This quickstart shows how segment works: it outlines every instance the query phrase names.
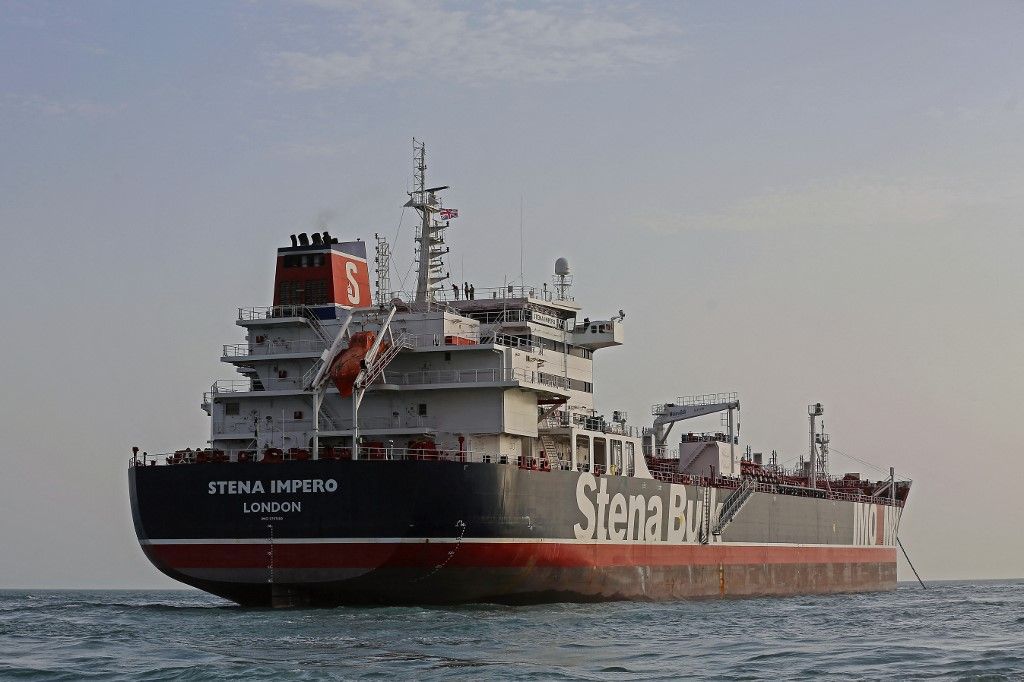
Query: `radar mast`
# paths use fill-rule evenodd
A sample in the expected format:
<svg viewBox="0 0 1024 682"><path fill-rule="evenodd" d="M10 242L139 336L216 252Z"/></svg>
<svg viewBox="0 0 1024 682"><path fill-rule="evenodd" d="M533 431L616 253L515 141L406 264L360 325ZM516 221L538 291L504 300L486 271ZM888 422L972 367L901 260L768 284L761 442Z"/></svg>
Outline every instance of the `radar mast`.
<svg viewBox="0 0 1024 682"><path fill-rule="evenodd" d="M450 277L450 273L445 270L443 258L450 250L444 243L444 231L449 225L448 217L454 217L451 211L445 211L437 193L450 187L442 186L427 188L425 180L426 169L425 154L425 143L413 139L414 161L414 189L409 193L410 199L404 206L415 208L420 214L420 228L415 238L418 273L415 297L415 302L429 304L435 301L435 295L442 282Z"/></svg>

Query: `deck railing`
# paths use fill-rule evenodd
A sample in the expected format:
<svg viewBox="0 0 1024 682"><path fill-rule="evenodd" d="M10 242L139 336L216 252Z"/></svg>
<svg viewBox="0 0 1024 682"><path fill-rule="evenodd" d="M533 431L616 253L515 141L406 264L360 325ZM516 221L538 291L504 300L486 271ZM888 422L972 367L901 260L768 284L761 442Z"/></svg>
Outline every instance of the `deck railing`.
<svg viewBox="0 0 1024 682"><path fill-rule="evenodd" d="M360 446L360 460L371 461L429 461L509 465L545 471L553 469L569 470L568 462L553 459L479 451L403 448L371 443L367 443ZM237 460L217 450L189 450L156 454L140 453L129 460L133 466L159 466L200 463L204 461L227 460L233 464ZM333 448L321 447L320 459L351 459L351 451L347 448ZM312 458L308 449L293 448L280 454L285 461L307 461Z"/></svg>
<svg viewBox="0 0 1024 682"><path fill-rule="evenodd" d="M303 305L282 305L280 306L266 306L242 308L238 308L238 321L249 321L279 318L304 317L307 307Z"/></svg>
<svg viewBox="0 0 1024 682"><path fill-rule="evenodd" d="M527 339L502 334L481 336L479 332L467 332L462 334L410 334L406 335L415 348L445 347L486 344L492 344L518 348L535 352L544 352ZM299 340L273 340L253 345L242 343L222 345L222 357L233 358L287 354L319 354L326 348L326 344L318 339L303 339Z"/></svg>
<svg viewBox="0 0 1024 682"><path fill-rule="evenodd" d="M327 345L319 339L300 339L298 340L272 340L252 345L243 343L237 344L223 344L222 357L239 357L266 356L286 354L321 354Z"/></svg>
<svg viewBox="0 0 1024 682"><path fill-rule="evenodd" d="M493 368L489 369L429 370L410 372L387 372L386 383L401 385L420 385L456 383L490 383L515 381L525 383L565 389L569 388L566 378L540 372L518 368Z"/></svg>
<svg viewBox="0 0 1024 682"><path fill-rule="evenodd" d="M532 298L551 302L559 300L553 286L544 284L538 285L525 285L514 284L505 286L489 287L474 287L473 300L496 300ZM439 287L434 293L435 301L443 303L457 303L468 299L461 284L456 283L457 295L449 282L447 286ZM397 296L407 300L415 300L414 292L393 291L391 297ZM571 297L566 299L572 301Z"/></svg>
<svg viewBox="0 0 1024 682"><path fill-rule="evenodd" d="M213 395L229 393L242 393L268 391L293 391L303 389L301 377L289 377L285 378L249 379L225 379L214 382L210 388Z"/></svg>
<svg viewBox="0 0 1024 682"><path fill-rule="evenodd" d="M573 425L586 430L600 432L611 435L620 435L633 438L639 438L642 433L641 428L620 422L609 422L596 417L576 413L568 414L564 412L558 412L545 418L539 425L545 428L564 428Z"/></svg>
<svg viewBox="0 0 1024 682"><path fill-rule="evenodd" d="M360 430L364 431L394 429L408 429L415 431L437 429L437 418L413 415L401 415L399 416L360 417L358 421ZM261 441L265 438L271 442L275 442L275 436L282 433L313 432L313 423L311 419L281 419L268 421L261 419L257 421ZM244 434L253 435L257 427L251 417L226 417L222 419L214 419L212 433L218 435ZM352 419L322 418L320 425L320 435L338 431L352 431Z"/></svg>
<svg viewBox="0 0 1024 682"><path fill-rule="evenodd" d="M402 386L420 385L515 382L564 390L568 389L568 380L564 377L518 368L491 368L485 369L441 370L425 370L410 372L385 372L384 383ZM284 378L252 379L225 379L214 382L209 393L204 395L204 402L217 395L223 394L271 391L302 391L303 385L301 376Z"/></svg>

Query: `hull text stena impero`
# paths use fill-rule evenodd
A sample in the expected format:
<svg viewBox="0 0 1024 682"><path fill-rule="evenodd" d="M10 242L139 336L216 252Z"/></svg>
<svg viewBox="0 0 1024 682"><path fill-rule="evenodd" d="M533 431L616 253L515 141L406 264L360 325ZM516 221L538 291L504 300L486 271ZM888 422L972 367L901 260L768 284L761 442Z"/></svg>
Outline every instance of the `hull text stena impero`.
<svg viewBox="0 0 1024 682"><path fill-rule="evenodd" d="M821 430L822 405L808 406L810 446L794 470L739 445L736 394L699 395L654 406L651 424L634 428L621 411L608 418L594 410L593 362L596 351L624 344L624 314L590 320L572 296L569 263L559 258L551 284L486 288L451 280L444 265L446 229L457 215L425 181L424 147L416 144L415 184L406 205L417 212L417 289L407 294L390 290L390 246L378 236L374 255L377 285L371 291L366 242L342 242L327 233L293 235L289 246L278 249L272 306L238 309L237 324L245 330L245 342L223 347L222 359L241 376L212 384L201 404L212 420L209 446L156 456L135 452L129 470L132 513L140 545L155 567L177 580L246 605L420 604L483 601L518 603L560 600L668 599L698 596L784 594L893 589L896 581L896 535L910 484L894 478L866 482L857 474L828 474L828 435ZM675 423L720 412L724 433L670 435Z"/></svg>

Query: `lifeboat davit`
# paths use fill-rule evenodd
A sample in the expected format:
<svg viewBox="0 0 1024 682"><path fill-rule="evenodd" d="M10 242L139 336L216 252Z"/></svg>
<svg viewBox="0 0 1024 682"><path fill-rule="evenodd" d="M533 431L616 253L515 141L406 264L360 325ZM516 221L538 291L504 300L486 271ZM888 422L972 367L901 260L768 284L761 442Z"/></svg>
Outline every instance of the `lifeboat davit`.
<svg viewBox="0 0 1024 682"><path fill-rule="evenodd" d="M347 348L341 352L332 364L329 374L342 397L350 397L353 392L354 383L360 371L363 360L376 339L376 334L371 331L363 331L352 334ZM379 349L380 353L386 350L387 344L382 343Z"/></svg>

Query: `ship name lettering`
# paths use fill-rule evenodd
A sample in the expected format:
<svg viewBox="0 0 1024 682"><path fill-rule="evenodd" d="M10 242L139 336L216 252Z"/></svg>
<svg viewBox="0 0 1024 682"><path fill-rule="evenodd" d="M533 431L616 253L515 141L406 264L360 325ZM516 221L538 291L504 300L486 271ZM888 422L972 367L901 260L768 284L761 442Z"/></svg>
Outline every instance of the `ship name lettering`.
<svg viewBox="0 0 1024 682"><path fill-rule="evenodd" d="M337 490L338 485L335 479L288 479L284 480L275 480L271 481L271 493L320 493L327 492L331 493Z"/></svg>
<svg viewBox="0 0 1024 682"><path fill-rule="evenodd" d="M232 480L208 481L208 494L232 495L276 493L332 493L337 491L338 487L337 479L300 479L270 480L268 491L262 480Z"/></svg>
<svg viewBox="0 0 1024 682"><path fill-rule="evenodd" d="M650 541L664 541L664 506L660 495L652 495L649 500L640 494L627 496L622 493L608 494L608 480L604 477L599 479L590 473L582 473L576 482L576 499L578 508L584 518L584 523L575 523L572 529L577 540ZM679 494L685 501L685 493L681 487Z"/></svg>
<svg viewBox="0 0 1024 682"><path fill-rule="evenodd" d="M259 494L266 493L262 481L236 480L230 481L212 481L208 482L208 494Z"/></svg>

